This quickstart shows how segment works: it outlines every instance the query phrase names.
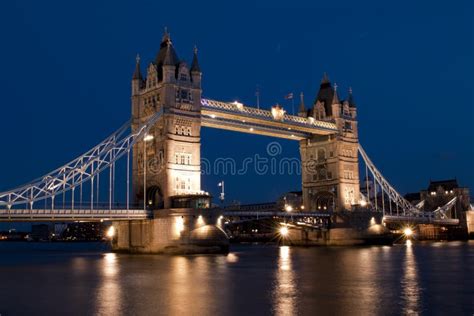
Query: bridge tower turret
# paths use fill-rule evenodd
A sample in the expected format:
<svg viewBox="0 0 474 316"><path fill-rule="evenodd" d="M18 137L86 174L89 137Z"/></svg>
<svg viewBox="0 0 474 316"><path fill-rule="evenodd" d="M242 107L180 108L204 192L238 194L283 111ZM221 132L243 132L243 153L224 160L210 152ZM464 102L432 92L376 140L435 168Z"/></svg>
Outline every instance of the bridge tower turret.
<svg viewBox="0 0 474 316"><path fill-rule="evenodd" d="M300 150L303 168L302 181L303 200L305 209L314 211L337 210L350 210L355 205L360 201L359 193L358 150L358 140L356 110L351 91L347 100L340 102L337 92L337 85L333 88L326 74L324 74L318 94L315 100L312 114L315 119L331 121L335 123L338 130L336 134L325 136L316 136L300 141Z"/></svg>
<svg viewBox="0 0 474 316"><path fill-rule="evenodd" d="M159 50L154 61L148 65L146 79L142 85L137 85L137 79L132 79L132 110L133 128L137 128L143 122L156 112L162 111L162 116L146 138L135 145L133 151L133 191L134 201L141 205L145 203L151 208L171 208L173 196L193 195L201 193L200 154L200 131L201 73L197 60L197 52L194 53L193 65L190 70L186 63L180 60L175 50L169 33L165 30Z"/></svg>

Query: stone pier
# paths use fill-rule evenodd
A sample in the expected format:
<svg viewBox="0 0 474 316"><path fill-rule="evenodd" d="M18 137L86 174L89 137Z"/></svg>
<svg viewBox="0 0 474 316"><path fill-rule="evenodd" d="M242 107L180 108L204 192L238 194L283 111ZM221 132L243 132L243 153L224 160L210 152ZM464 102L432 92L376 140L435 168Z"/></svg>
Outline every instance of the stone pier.
<svg viewBox="0 0 474 316"><path fill-rule="evenodd" d="M113 223L116 234L112 241L112 245L113 251L119 252L153 254L198 254L209 253L227 253L229 248L229 243L227 235L221 228L223 224L222 219L219 213L209 210L187 209L164 209L155 211L153 219L143 220L119 221Z"/></svg>

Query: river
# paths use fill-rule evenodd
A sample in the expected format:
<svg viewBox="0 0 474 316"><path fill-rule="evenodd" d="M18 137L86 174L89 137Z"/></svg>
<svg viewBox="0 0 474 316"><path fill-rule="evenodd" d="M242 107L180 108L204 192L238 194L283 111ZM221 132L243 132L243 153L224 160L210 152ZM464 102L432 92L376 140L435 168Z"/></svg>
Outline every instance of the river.
<svg viewBox="0 0 474 316"><path fill-rule="evenodd" d="M474 242L457 242L406 244L388 246L345 248L306 248L270 245L233 245L228 255L165 256L149 255L131 255L111 253L107 245L98 243L26 243L0 242L0 316L21 315L246 315L374 315L429 314L474 315Z"/></svg>

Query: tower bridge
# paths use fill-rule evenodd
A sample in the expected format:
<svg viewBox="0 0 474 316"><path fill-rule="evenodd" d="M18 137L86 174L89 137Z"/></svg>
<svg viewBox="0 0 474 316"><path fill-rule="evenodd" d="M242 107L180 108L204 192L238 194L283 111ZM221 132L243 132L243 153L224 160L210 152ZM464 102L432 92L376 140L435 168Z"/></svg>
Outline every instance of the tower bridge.
<svg viewBox="0 0 474 316"><path fill-rule="evenodd" d="M337 87L333 86L325 74L322 80L319 91L312 107L306 108L302 94L298 115L290 115L278 104L267 110L245 105L239 102L225 102L202 98L201 80L202 74L195 48L190 68L176 53L169 34L165 32L155 59L148 64L144 77L138 56L131 83L131 119L99 144L79 157L42 177L20 187L0 193L0 221L111 220L124 232L117 242L130 245L134 242L125 235L161 235L160 244L182 244L184 240L200 243L203 236L219 236L222 227L211 228L209 223L218 223L221 215L232 216L230 212L209 209L211 197L201 189L201 127L207 127L295 140L299 142L302 167L302 193L305 216L321 217L318 211L324 209L329 215L354 210L378 211L390 222L432 223L451 225L459 225L459 219L450 218L450 204L442 209L425 212L406 201L382 175L359 144L358 131L357 108L350 89L346 100L340 101ZM370 190L365 196L360 193L359 154L366 167L366 178L371 174L376 188L380 188L381 195L370 196ZM126 197L116 197L116 172L125 172ZM232 214L240 216L258 216L263 214L250 210ZM116 161L126 158L126 170L117 170ZM273 210L275 216L285 217L280 210Z"/></svg>

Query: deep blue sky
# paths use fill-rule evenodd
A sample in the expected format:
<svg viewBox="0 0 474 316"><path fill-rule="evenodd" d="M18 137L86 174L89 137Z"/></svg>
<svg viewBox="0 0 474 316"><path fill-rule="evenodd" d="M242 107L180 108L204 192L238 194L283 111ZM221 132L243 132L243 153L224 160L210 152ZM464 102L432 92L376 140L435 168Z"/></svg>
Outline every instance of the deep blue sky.
<svg viewBox="0 0 474 316"><path fill-rule="evenodd" d="M0 3L0 28L2 43L0 51L1 136L2 146L0 157L0 191L24 183L61 165L94 145L124 122L130 115L130 83L136 52L140 53L144 64L150 62L158 50L164 26L168 26L179 56L191 62L193 44L198 44L200 62L203 73L203 96L255 104L255 86L260 84L263 108L282 101L286 93L304 91L307 105L311 104L317 92L322 74L326 70L332 81L338 83L343 98L349 86L353 87L359 114L360 141L385 176L403 193L427 187L429 179L458 178L460 184L474 188L473 158L474 154L474 116L473 73L474 9L472 1L458 1L445 5L440 1L395 1L390 5L383 1L258 1L251 4L238 1L230 5L225 2L124 1L11 1ZM300 188L300 178L296 176L259 177L252 172L244 176L211 176L203 179L203 188L217 194L217 181L225 178L229 200L238 199L244 202L271 201L283 192ZM257 153L265 156L266 144L277 139L206 129L202 130L202 156L212 160L220 156L242 158ZM298 143L280 140L285 147L282 156L299 157Z"/></svg>

